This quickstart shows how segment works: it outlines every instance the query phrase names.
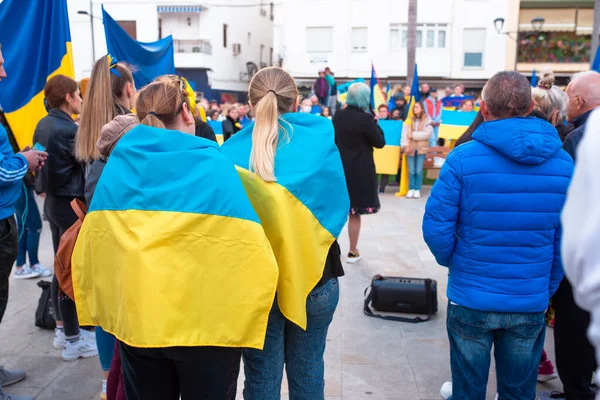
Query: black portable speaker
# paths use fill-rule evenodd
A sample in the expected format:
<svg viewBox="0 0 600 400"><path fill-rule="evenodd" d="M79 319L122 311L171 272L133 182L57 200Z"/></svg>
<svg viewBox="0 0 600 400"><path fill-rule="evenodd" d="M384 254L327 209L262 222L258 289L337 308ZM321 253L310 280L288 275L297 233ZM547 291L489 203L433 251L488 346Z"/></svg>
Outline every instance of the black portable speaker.
<svg viewBox="0 0 600 400"><path fill-rule="evenodd" d="M437 294L437 281L429 279L398 277L384 277L377 274L373 279L371 285L365 291L364 313L368 316L397 321L415 323L427 321L438 311ZM417 317L411 318L382 315L373 313L369 305L371 304L374 310L386 312L422 314L428 315L426 318Z"/></svg>

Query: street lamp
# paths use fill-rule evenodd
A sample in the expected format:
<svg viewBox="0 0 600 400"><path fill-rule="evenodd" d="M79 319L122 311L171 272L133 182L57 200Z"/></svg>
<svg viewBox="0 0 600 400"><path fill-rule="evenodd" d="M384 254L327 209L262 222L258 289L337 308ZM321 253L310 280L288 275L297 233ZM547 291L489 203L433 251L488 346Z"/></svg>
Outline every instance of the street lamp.
<svg viewBox="0 0 600 400"><path fill-rule="evenodd" d="M88 15L90 18L91 30L92 50L92 54L93 58L92 65L92 67L96 60L95 51L95 44L94 23L94 19L101 19L96 17L93 14L93 5L92 0L90 0L90 12L82 10L78 11L77 14L82 15Z"/></svg>
<svg viewBox="0 0 600 400"><path fill-rule="evenodd" d="M516 48L517 53L515 57L515 71L517 70L518 50L518 32L505 32L502 30L505 23L505 19L501 17L494 19L494 27L498 34L503 34L509 37L517 43ZM543 28L545 21L544 17L534 17L531 21L532 30L536 33L540 32Z"/></svg>

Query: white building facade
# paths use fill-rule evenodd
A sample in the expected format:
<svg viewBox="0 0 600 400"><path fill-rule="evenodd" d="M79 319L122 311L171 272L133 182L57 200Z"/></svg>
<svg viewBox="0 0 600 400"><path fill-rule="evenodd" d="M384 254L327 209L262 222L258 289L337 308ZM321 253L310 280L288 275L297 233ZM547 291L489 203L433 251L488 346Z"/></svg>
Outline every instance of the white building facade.
<svg viewBox="0 0 600 400"><path fill-rule="evenodd" d="M288 70L302 83L306 84L314 80L319 70L329 65L338 79L369 78L372 61L380 79L388 78L393 81L405 81L407 72L407 52L408 0L282 0L275 13L275 36L277 57L282 59L282 66ZM494 27L494 19L505 18L505 27L516 26L519 0L419 0L417 14L417 45L416 60L421 80L445 82L458 81L473 87L481 86L483 82L497 72L507 68L507 54L516 49L507 35L498 34Z"/></svg>
<svg viewBox="0 0 600 400"><path fill-rule="evenodd" d="M142 42L152 42L169 35L174 38L175 66L178 73L188 78L205 97L219 101L244 99L248 86L249 77L252 71L273 63L273 30L274 8L267 2L258 0L233 2L229 0L210 0L210 4L193 0L103 0L68 0L76 79L90 76L94 58L99 58L107 52L102 15L102 6L135 39ZM95 56L92 50L92 28L89 15L81 15L79 11L88 11L92 10L95 48Z"/></svg>

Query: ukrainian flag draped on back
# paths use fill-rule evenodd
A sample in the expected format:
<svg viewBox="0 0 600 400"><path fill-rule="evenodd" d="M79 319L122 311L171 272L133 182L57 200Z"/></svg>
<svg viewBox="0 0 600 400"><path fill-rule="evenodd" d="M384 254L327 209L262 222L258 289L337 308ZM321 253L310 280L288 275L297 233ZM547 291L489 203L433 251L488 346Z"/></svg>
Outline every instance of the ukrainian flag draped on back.
<svg viewBox="0 0 600 400"><path fill-rule="evenodd" d="M66 0L5 0L0 3L0 43L2 43L2 52L8 77L0 82L0 103L20 148L32 144L33 133L38 121L47 114L44 104L43 90L47 80L57 74L61 74L74 77L73 59Z"/></svg>
<svg viewBox="0 0 600 400"><path fill-rule="evenodd" d="M275 175L278 182L266 182L248 170L252 141L253 124L242 130L225 142L221 148L222 153L236 164L247 193L259 217L271 244L279 267L279 280L277 290L278 305L286 318L306 330L307 321L306 310L306 298L322 277L326 259L330 248L341 232L348 217L350 205L341 158L335 142L332 122L319 116L300 113L287 113L280 118L281 126L287 131L287 135L280 129L279 144L275 158Z"/></svg>
<svg viewBox="0 0 600 400"><path fill-rule="evenodd" d="M179 132L138 125L122 138L111 155L97 186L89 212L80 231L73 256L73 285L80 325L100 326L127 344L136 347L211 346L263 348L269 312L274 301L278 272L272 250L233 164L221 154L216 143Z"/></svg>

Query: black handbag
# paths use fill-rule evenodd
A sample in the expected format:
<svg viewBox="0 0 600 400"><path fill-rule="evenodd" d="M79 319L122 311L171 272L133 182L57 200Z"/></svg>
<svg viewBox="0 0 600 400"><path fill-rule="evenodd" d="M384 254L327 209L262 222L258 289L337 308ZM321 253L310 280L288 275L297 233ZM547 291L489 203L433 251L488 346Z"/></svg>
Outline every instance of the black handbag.
<svg viewBox="0 0 600 400"><path fill-rule="evenodd" d="M35 325L40 328L44 329L48 329L52 330L56 328L56 324L55 320L53 316L53 310L51 298L51 282L41 280L36 284L42 289L42 293L38 302L38 306L35 313Z"/></svg>
<svg viewBox="0 0 600 400"><path fill-rule="evenodd" d="M365 289L364 311L365 315L383 319L403 322L416 323L428 321L438 311L437 294L437 281L430 279L396 277L385 277L378 275L373 277L371 285ZM413 318L376 314L371 310L370 304L376 311L402 313L427 314L426 318L417 317Z"/></svg>

